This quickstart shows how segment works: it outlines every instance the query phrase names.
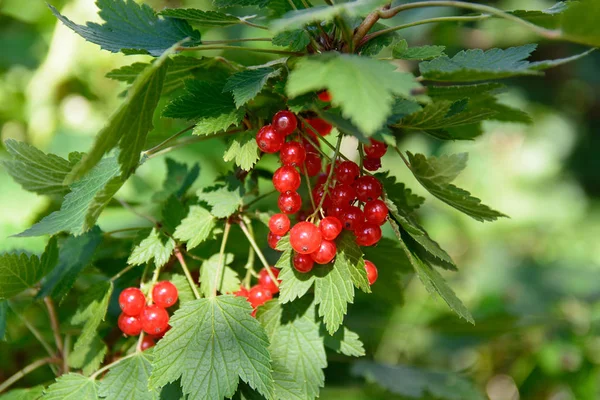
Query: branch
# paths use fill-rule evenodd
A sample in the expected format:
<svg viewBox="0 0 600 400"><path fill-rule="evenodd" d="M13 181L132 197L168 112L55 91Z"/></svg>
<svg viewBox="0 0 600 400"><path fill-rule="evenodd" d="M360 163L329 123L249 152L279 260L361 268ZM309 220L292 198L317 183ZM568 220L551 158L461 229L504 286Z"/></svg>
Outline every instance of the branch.
<svg viewBox="0 0 600 400"><path fill-rule="evenodd" d="M174 251L174 253L179 262L191 288L193 292L196 299L200 299L200 295L194 282L190 272L184 259L179 248L177 246Z"/></svg>
<svg viewBox="0 0 600 400"><path fill-rule="evenodd" d="M216 50L231 50L246 51L264 53L284 55L302 56L306 53L289 51L270 49L264 49L248 47L220 45L200 45L202 46L188 47L180 47L176 49L179 51L193 51Z"/></svg>
<svg viewBox="0 0 600 400"><path fill-rule="evenodd" d="M56 348L64 359L64 350L62 340L60 334L60 329L58 319L55 308L54 303L50 297L44 297L44 301L48 310L49 317L56 344Z"/></svg>
<svg viewBox="0 0 600 400"><path fill-rule="evenodd" d="M49 364L57 364L61 362L59 358L52 357L42 359L38 360L26 366L22 369L10 377L0 385L0 394L13 384L28 374L40 367Z"/></svg>

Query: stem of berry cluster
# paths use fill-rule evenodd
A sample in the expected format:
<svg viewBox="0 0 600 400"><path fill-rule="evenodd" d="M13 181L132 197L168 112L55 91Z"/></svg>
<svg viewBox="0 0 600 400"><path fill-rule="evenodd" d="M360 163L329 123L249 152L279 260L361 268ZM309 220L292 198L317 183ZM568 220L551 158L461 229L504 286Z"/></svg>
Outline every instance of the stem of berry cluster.
<svg viewBox="0 0 600 400"><path fill-rule="evenodd" d="M223 236L220 249L219 254L218 268L215 275L215 279L213 287L213 297L217 297L217 291L219 287L219 283L222 282L222 276L224 271L225 263L225 250L231 226L231 224L228 220L225 225Z"/></svg>
<svg viewBox="0 0 600 400"><path fill-rule="evenodd" d="M343 134L340 132L338 135L337 143L336 146L332 161L331 161L329 173L326 180L323 194L317 207L313 213L309 218L312 220L317 215L319 211L321 211L326 197L329 193L329 186L335 170L335 163L340 153L340 149L343 138Z"/></svg>
<svg viewBox="0 0 600 400"><path fill-rule="evenodd" d="M155 268L153 274L148 290L147 297L147 304L149 305L153 303L153 299L152 297L153 293L153 289L156 284L158 281L159 276L161 268L157 265L155 263Z"/></svg>
<svg viewBox="0 0 600 400"><path fill-rule="evenodd" d="M130 265L129 265L120 271L108 280L110 280L110 282L113 282L120 278L123 275L129 271L137 266L137 265L132 264Z"/></svg>
<svg viewBox="0 0 600 400"><path fill-rule="evenodd" d="M191 288L193 292L196 299L200 299L200 295L194 282L190 272L188 268L184 258L179 248L177 246L174 251L175 256L179 262Z"/></svg>
<svg viewBox="0 0 600 400"><path fill-rule="evenodd" d="M49 364L59 364L61 361L61 359L53 357L50 357L38 360L26 366L22 369L16 373L0 384L0 393L1 393L13 384L28 374L40 367Z"/></svg>
<svg viewBox="0 0 600 400"><path fill-rule="evenodd" d="M309 198L314 211L316 208L316 206L312 190L312 186L310 182L310 178L308 174L307 168L303 168L303 174L304 176Z"/></svg>
<svg viewBox="0 0 600 400"><path fill-rule="evenodd" d="M277 277L274 274L262 251L261 251L254 238L250 233L244 221L239 221L239 225L241 229L247 238L257 255L263 265L269 276L278 288L279 284Z"/></svg>
<svg viewBox="0 0 600 400"><path fill-rule="evenodd" d="M115 361L101 368L90 376L91 379L94 379L106 371L112 368L116 365L127 359L131 358L137 355L137 352L134 352Z"/></svg>

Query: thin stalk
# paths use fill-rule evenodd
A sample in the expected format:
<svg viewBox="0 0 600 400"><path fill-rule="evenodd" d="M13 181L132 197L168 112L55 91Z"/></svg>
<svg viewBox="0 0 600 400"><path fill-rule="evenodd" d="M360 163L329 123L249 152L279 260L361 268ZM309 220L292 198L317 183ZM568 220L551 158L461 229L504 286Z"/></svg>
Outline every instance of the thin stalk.
<svg viewBox="0 0 600 400"><path fill-rule="evenodd" d="M276 190L272 190L262 195L258 196L243 207L246 209L247 209L256 203L273 194L277 193L277 191Z"/></svg>
<svg viewBox="0 0 600 400"><path fill-rule="evenodd" d="M254 270L255 256L255 252L252 246L249 245L247 262L245 266L246 272L243 282L243 285L247 290L250 286L250 281L251 277L255 274ZM249 233L253 236L254 234L253 229L251 224L248 225Z"/></svg>
<svg viewBox="0 0 600 400"><path fill-rule="evenodd" d="M13 384L28 374L40 367L49 364L55 364L60 363L61 359L48 357L43 359L38 360L26 366L22 369L7 379L7 380L0 384L0 393L1 393Z"/></svg>
<svg viewBox="0 0 600 400"><path fill-rule="evenodd" d="M43 337L39 331L8 302L9 309L10 308L30 331L34 336L40 343L44 348L50 357L55 357L55 352L49 344Z"/></svg>
<svg viewBox="0 0 600 400"><path fill-rule="evenodd" d="M234 39L229 39L217 40L207 41L203 40L202 43L207 45L222 44L232 43L245 42L271 42L273 38L238 38Z"/></svg>
<svg viewBox="0 0 600 400"><path fill-rule="evenodd" d="M130 354L119 359L101 368L90 376L91 379L96 379L96 377L100 375L104 372L108 370L121 362L125 360L133 357L137 355L136 351L135 353Z"/></svg>
<svg viewBox="0 0 600 400"><path fill-rule="evenodd" d="M288 0L288 2L293 10L298 10L298 9L293 1L294 0Z"/></svg>
<svg viewBox="0 0 600 400"><path fill-rule="evenodd" d="M399 155L407 167L412 171L412 167L409 162L404 155L397 147L393 147L394 149Z"/></svg>
<svg viewBox="0 0 600 400"><path fill-rule="evenodd" d="M121 205L124 208L141 218L146 220L150 222L155 226L159 226L159 222L157 220L150 216L140 213L137 211L130 205L124 200L118 199L116 199Z"/></svg>
<svg viewBox="0 0 600 400"><path fill-rule="evenodd" d="M251 245L254 249L257 255L267 272L270 277L277 287L280 285L272 270L264 255L258 246L254 238L250 233L244 221L239 221L239 225L241 229L246 236Z"/></svg>
<svg viewBox="0 0 600 400"><path fill-rule="evenodd" d="M56 347L62 358L64 358L64 350L61 336L60 335L60 330L59 323L56 311L53 300L49 297L44 297L44 302L47 308L51 325L51 326L56 344Z"/></svg>
<svg viewBox="0 0 600 400"><path fill-rule="evenodd" d="M124 228L106 232L104 232L104 235L109 236L120 233L135 231L136 231L148 228L146 227L132 227L128 228Z"/></svg>
<svg viewBox="0 0 600 400"><path fill-rule="evenodd" d="M126 267L110 278L110 281L113 282L120 278L123 275L132 269L136 267L136 265L133 265L133 264Z"/></svg>
<svg viewBox="0 0 600 400"><path fill-rule="evenodd" d="M65 375L65 373L69 373L70 370L68 361L71 343L72 336L70 334L66 334L65 336L64 343L64 350L62 371Z"/></svg>
<svg viewBox="0 0 600 400"><path fill-rule="evenodd" d="M357 150L359 154L359 166L361 171L365 170L364 169L363 167L364 155L364 149L362 143L359 141L358 140Z"/></svg>
<svg viewBox="0 0 600 400"><path fill-rule="evenodd" d="M136 351L137 353L142 352L142 347L141 349L142 343L146 332L142 331L139 336L136 346Z"/></svg>
<svg viewBox="0 0 600 400"><path fill-rule="evenodd" d="M185 133L193 129L195 125L196 124L192 124L176 133L157 145L149 149L142 152L142 157L145 156L149 156L159 151L168 144L172 141L176 139Z"/></svg>
<svg viewBox="0 0 600 400"><path fill-rule="evenodd" d="M218 269L217 270L213 287L213 297L217 297L217 291L219 284L221 281L224 270L225 264L225 250L231 227L231 224L228 220L225 225L223 236L220 248L219 255Z"/></svg>
<svg viewBox="0 0 600 400"><path fill-rule="evenodd" d="M302 169L304 176L305 180L310 201L314 211L315 209L316 211L316 205L314 199L314 197L312 191L312 187L310 182L310 178L308 174L308 172L306 168Z"/></svg>
<svg viewBox="0 0 600 400"><path fill-rule="evenodd" d="M193 292L196 299L200 299L200 295L194 282L190 272L188 268L184 258L179 248L175 248L175 249L174 253L180 264L184 273Z"/></svg>
<svg viewBox="0 0 600 400"><path fill-rule="evenodd" d="M269 30L270 29L266 26L255 24L246 20L242 18L240 19L242 23L242 24L247 25L247 26L265 30Z"/></svg>
<svg viewBox="0 0 600 400"><path fill-rule="evenodd" d="M228 136L234 133L243 131L238 129L236 130L221 132L216 134L203 136L194 136L178 142L171 146L162 149L152 154L147 156L149 159L169 152L182 147L195 143L219 137Z"/></svg>
<svg viewBox="0 0 600 400"><path fill-rule="evenodd" d="M153 274L150 284L148 287L147 300L147 304L150 305L153 303L152 292L153 294L153 289L157 282L160 274L161 267L155 264L155 268Z"/></svg>
<svg viewBox="0 0 600 400"><path fill-rule="evenodd" d="M321 198L318 206L313 213L309 218L313 219L322 208L324 201L326 197L329 193L329 187L335 168L335 162L340 152L340 149L343 137L343 135L340 131L338 138L329 173L326 180L325 185L324 192Z"/></svg>
<svg viewBox="0 0 600 400"><path fill-rule="evenodd" d="M146 264L143 271L142 275L140 279L140 287L145 280L149 269L150 263L146 263Z"/></svg>
<svg viewBox="0 0 600 400"><path fill-rule="evenodd" d="M189 47L181 47L176 50L183 51L194 51L217 50L227 50L248 51L253 52L284 55L302 56L306 53L299 52L289 51L270 49L263 49L257 48L236 46L218 45L199 45L201 46Z"/></svg>

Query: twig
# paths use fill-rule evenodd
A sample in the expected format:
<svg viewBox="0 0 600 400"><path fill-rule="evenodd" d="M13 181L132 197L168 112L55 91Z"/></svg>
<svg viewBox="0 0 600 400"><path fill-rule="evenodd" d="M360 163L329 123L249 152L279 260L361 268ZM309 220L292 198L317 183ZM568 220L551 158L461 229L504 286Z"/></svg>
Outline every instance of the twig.
<svg viewBox="0 0 600 400"><path fill-rule="evenodd" d="M412 167L411 165L404 155L398 148L399 147L393 146L394 150L398 153L402 160L408 168L412 171Z"/></svg>
<svg viewBox="0 0 600 400"><path fill-rule="evenodd" d="M192 124L176 133L157 145L149 149L142 152L142 157L145 156L149 156L161 150L161 149L172 141L194 128L196 124Z"/></svg>
<svg viewBox="0 0 600 400"><path fill-rule="evenodd" d="M200 299L200 295L194 282L190 272L188 268L184 258L179 248L177 247L176 246L174 253L180 264L184 273L193 292L196 299Z"/></svg>
<svg viewBox="0 0 600 400"><path fill-rule="evenodd" d="M49 297L44 297L44 302L46 305L48 312L52 330L54 335L54 338L56 343L56 347L62 358L64 358L64 350L62 340L60 334L60 330L59 323L54 304L53 300Z"/></svg>
<svg viewBox="0 0 600 400"><path fill-rule="evenodd" d="M24 317L14 308L9 301L8 306L13 312L23 323L31 332L44 348L50 357L55 357L55 352L49 344L43 337L39 331Z"/></svg>
<svg viewBox="0 0 600 400"><path fill-rule="evenodd" d="M213 289L213 297L217 297L217 290L221 281L222 277L221 275L224 273L225 259L225 250L230 230L231 224L228 220L225 225L223 236L220 248L219 255L218 268L216 272L214 284Z"/></svg>
<svg viewBox="0 0 600 400"><path fill-rule="evenodd" d="M137 265L132 264L130 265L129 265L110 278L110 281L113 282L120 278L123 275L129 271L137 266Z"/></svg>
<svg viewBox="0 0 600 400"><path fill-rule="evenodd" d="M273 38L239 38L235 39L231 39L215 40L209 41L203 40L202 43L206 45L223 44L231 43L246 42L271 42Z"/></svg>
<svg viewBox="0 0 600 400"><path fill-rule="evenodd" d="M160 274L161 267L154 263L155 267L153 274L150 284L148 287L147 300L147 304L150 305L153 303L153 289L157 282Z"/></svg>
<svg viewBox="0 0 600 400"><path fill-rule="evenodd" d="M285 55L302 56L306 53L298 52L281 50L269 49L264 49L248 47L237 46L217 45L210 45L206 46L202 45L201 46L189 47L180 47L176 50L183 51L193 51L216 50L231 50L246 51L264 53Z"/></svg>
<svg viewBox="0 0 600 400"><path fill-rule="evenodd" d="M115 198L121 205L124 208L141 218L146 220L150 222L155 226L159 226L159 222L157 220L150 216L140 213L137 211L130 205L124 200Z"/></svg>
<svg viewBox="0 0 600 400"><path fill-rule="evenodd" d="M115 361L101 368L90 376L91 379L96 379L96 377L100 375L104 372L108 370L121 362L125 360L133 357L137 355L136 351Z"/></svg>
<svg viewBox="0 0 600 400"><path fill-rule="evenodd" d="M258 246L254 238L247 229L245 222L240 220L239 225L241 229L246 236L251 245L254 249L261 262L272 280L277 287L280 285L264 255Z"/></svg>
<svg viewBox="0 0 600 400"><path fill-rule="evenodd" d="M1 393L13 384L28 374L40 367L49 364L57 364L61 362L60 358L52 357L42 359L38 360L26 366L3 382L0 386L0 393Z"/></svg>

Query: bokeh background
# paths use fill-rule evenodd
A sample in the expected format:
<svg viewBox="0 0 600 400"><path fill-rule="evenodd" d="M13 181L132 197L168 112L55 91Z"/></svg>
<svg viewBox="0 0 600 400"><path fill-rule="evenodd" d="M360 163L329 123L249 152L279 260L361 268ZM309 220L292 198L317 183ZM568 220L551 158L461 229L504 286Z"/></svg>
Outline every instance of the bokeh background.
<svg viewBox="0 0 600 400"><path fill-rule="evenodd" d="M428 200L418 215L429 232L454 258L461 271L444 276L476 317L474 328L452 315L441 300L431 297L394 250L383 247L368 255L381 269L392 270L401 279L400 290L374 289L374 296L359 296L349 312L348 325L362 336L369 356L377 362L410 367L417 371L444 371L459 374L474 383L485 397L495 400L537 399L560 400L600 398L600 73L600 53L550 71L545 76L506 80L510 88L501 99L532 114L533 125L485 123L485 134L474 142L444 143L419 134L405 138L402 148L427 154L468 151L471 162L456 183L511 217L494 223L479 223L449 208L423 191L392 153L385 157L383 166ZM64 157L70 152L87 150L96 134L123 98L119 97L125 86L104 76L111 69L148 58L108 53L87 42L58 23L41 0L0 0L0 138L21 140ZM407 29L401 32L411 45L434 43L446 45L448 55L464 48L508 47L537 41L535 35L505 21L491 20L473 25L444 24ZM47 238L11 238L57 206L56 200L23 191L0 166L0 251L23 250L40 253ZM327 370L327 386L322 392L321 399L381 399L409 398L385 392L352 375L353 360L333 355ZM171 153L170 157L202 166L198 186L208 183L231 167L222 161L225 142L202 142ZM159 156L144 165L116 197L142 205L163 182L165 171L164 161ZM0 368L9 376L34 349L30 339L23 338L10 344L10 358L7 344L0 344ZM74 21L98 20L93 0L51 0L52 4ZM128 211L112 206L98 221L104 231L140 224ZM583 49L577 45L542 42L534 55L536 59L565 57ZM543 0L515 0L490 3L506 9L544 9L554 4ZM442 8L405 13L389 23L402 23L421 17L452 15L453 10ZM177 131L179 122L159 119L149 141L157 142ZM206 31L204 38L213 39L256 35L242 27ZM155 8L187 6L209 8L209 2L189 0L147 0ZM34 384L51 377L41 371L22 380L21 385ZM411 385L412 375L397 373L391 385ZM429 394L422 398L462 399L461 393L447 393L442 397ZM244 63L244 55L218 53ZM36 309L28 311L35 324ZM0 159L7 156L0 143ZM238 16L253 13L242 8Z"/></svg>

